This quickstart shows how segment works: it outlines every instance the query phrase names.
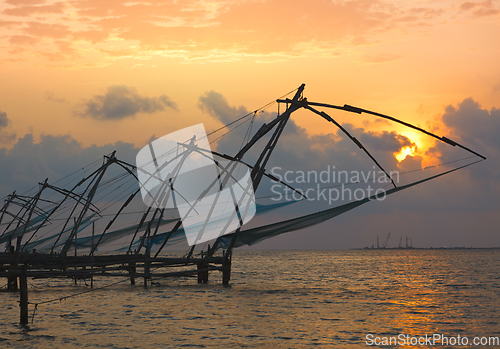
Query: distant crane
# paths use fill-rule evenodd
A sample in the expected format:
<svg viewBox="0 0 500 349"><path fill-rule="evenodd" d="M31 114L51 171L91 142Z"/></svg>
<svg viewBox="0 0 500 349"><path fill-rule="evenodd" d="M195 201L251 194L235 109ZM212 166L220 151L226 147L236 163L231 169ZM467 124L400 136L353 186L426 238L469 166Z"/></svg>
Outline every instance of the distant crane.
<svg viewBox="0 0 500 349"><path fill-rule="evenodd" d="M387 248L388 241L390 236L390 232L389 232L385 242L383 246L384 249Z"/></svg>
<svg viewBox="0 0 500 349"><path fill-rule="evenodd" d="M398 247L399 249L403 247L401 246L402 244L402 236L400 236L400 239Z"/></svg>

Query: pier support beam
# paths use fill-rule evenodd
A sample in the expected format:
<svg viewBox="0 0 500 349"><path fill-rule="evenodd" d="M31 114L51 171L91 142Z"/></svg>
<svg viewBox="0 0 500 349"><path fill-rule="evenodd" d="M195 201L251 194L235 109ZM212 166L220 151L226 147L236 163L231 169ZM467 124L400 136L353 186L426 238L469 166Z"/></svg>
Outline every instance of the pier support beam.
<svg viewBox="0 0 500 349"><path fill-rule="evenodd" d="M148 280L150 280L151 279L150 270L149 251L146 251L145 255L144 268L144 287L147 288L148 286ZM148 242L149 244L149 241Z"/></svg>
<svg viewBox="0 0 500 349"><path fill-rule="evenodd" d="M27 325L28 323L28 296L27 273L27 269L25 265L21 268L20 279L20 321L21 325Z"/></svg>
<svg viewBox="0 0 500 349"><path fill-rule="evenodd" d="M17 267L15 262L10 263L7 289L11 291L17 291L18 287L17 276L17 270L16 272ZM15 257L15 251L14 246L10 245L10 254Z"/></svg>
<svg viewBox="0 0 500 349"><path fill-rule="evenodd" d="M134 262L129 262L129 267L130 281L131 285L135 285L135 281L136 267L136 263Z"/></svg>
<svg viewBox="0 0 500 349"><path fill-rule="evenodd" d="M10 275L8 276L8 280L7 289L10 291L17 291L18 289L17 275L14 273L17 271L13 270L10 270Z"/></svg>
<svg viewBox="0 0 500 349"><path fill-rule="evenodd" d="M209 273L208 271L209 265L205 263L199 263L198 265L197 263L198 274L197 272L198 278L198 284L204 284L208 283L208 279Z"/></svg>
<svg viewBox="0 0 500 349"><path fill-rule="evenodd" d="M224 255L223 259L222 268L222 282L224 286L227 286L229 283L231 275L231 265L232 251L230 250Z"/></svg>

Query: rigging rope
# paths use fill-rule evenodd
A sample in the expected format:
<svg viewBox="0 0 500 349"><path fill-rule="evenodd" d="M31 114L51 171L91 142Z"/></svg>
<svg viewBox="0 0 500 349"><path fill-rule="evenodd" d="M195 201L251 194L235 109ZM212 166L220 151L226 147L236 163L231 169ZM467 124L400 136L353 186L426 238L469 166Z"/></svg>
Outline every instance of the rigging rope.
<svg viewBox="0 0 500 349"><path fill-rule="evenodd" d="M411 170L403 172L399 172L399 175L404 175L408 174L427 170L462 161L473 158L477 156L473 155L467 157L455 160L445 162L423 168ZM341 187L343 185L351 185L355 184L368 183L372 181L370 178L369 180L365 180L354 182L348 182L336 184L331 186L327 186L314 188L308 188L308 190L313 192L324 189L328 189L337 187ZM256 197L256 200L261 199L266 199L275 197L282 196L282 194L278 194L274 195L270 195L266 196ZM385 188L393 184L389 183L382 187ZM295 201L302 201L307 199L305 197ZM479 161L484 161L484 159L480 159ZM473 162L473 163L477 162L477 161Z"/></svg>

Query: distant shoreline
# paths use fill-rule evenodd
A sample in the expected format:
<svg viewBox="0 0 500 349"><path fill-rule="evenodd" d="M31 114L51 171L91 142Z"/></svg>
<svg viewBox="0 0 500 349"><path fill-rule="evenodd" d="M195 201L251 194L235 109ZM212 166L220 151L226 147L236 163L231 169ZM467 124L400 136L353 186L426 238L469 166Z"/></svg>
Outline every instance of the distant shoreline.
<svg viewBox="0 0 500 349"><path fill-rule="evenodd" d="M462 250L466 249L467 250L495 250L500 249L500 247L417 247L405 248L407 247L401 248L397 247L387 248L377 248L366 247L362 248L353 248L349 250Z"/></svg>

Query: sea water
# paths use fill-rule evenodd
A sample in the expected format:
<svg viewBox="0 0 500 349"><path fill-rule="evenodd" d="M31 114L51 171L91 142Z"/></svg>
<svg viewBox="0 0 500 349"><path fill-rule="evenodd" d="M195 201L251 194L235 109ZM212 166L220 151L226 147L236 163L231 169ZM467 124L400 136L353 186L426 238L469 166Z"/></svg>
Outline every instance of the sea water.
<svg viewBox="0 0 500 349"><path fill-rule="evenodd" d="M195 278L168 279L153 279L153 285L145 289L139 279L134 287L127 281L100 289L121 279L95 279L95 291L38 306L33 318L34 305L30 305L30 322L28 330L19 325L18 293L0 291L0 348L219 348L301 348L306 347L365 348L391 338L419 339L435 335L449 338L467 338L470 347L474 338L500 337L500 250L406 250L269 251L234 251L230 287L222 287L220 272L210 274L209 284L197 284ZM71 279L55 280L29 280L29 302L34 303L76 294L91 289L82 281L75 286ZM400 342L388 347L460 347L440 342L414 346L409 342Z"/></svg>

